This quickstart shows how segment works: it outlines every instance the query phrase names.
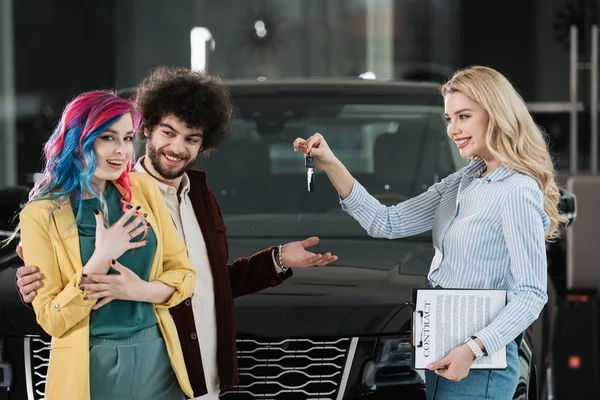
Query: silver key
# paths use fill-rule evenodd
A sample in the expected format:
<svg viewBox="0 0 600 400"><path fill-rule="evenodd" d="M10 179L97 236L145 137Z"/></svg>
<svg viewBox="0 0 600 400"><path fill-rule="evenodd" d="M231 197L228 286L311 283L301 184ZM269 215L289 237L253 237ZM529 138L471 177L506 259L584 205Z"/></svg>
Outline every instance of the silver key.
<svg viewBox="0 0 600 400"><path fill-rule="evenodd" d="M315 157L308 156L306 157L305 158L305 166L307 169L307 184L308 192L314 192L314 169L316 166L316 161Z"/></svg>

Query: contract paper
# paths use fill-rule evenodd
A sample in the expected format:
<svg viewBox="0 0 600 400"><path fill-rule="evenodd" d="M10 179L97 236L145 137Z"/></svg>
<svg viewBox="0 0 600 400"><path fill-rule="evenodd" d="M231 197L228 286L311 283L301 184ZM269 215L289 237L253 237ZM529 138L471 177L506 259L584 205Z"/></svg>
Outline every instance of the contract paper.
<svg viewBox="0 0 600 400"><path fill-rule="evenodd" d="M498 314L506 304L506 290L474 290L452 289L427 289L416 291L415 311L413 317L413 344L415 348L415 355L414 359L415 369L425 369L430 363L442 359L452 350L462 345L467 338L474 335L489 324ZM490 355L481 357L473 362L472 369L506 369L506 347Z"/></svg>

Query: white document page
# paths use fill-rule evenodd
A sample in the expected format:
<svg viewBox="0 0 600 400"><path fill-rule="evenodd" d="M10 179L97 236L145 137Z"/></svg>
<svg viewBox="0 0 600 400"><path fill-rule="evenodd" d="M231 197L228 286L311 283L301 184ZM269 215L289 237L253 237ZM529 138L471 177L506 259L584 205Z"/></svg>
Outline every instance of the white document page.
<svg viewBox="0 0 600 400"><path fill-rule="evenodd" d="M469 290L435 289L433 290L418 290L415 311L413 317L413 344L415 348L415 369L425 369L427 365L444 357L452 350L463 344L466 338L474 335L492 321L506 304L506 290ZM472 369L506 369L506 348L504 347L495 353L488 356L484 356L473 362Z"/></svg>

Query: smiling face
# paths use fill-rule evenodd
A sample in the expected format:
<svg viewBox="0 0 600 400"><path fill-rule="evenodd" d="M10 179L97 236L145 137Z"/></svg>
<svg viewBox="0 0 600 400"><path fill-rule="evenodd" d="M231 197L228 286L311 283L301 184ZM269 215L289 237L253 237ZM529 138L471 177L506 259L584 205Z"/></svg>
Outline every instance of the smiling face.
<svg viewBox="0 0 600 400"><path fill-rule="evenodd" d="M122 116L106 130L97 136L94 142L93 147L97 162L97 168L91 181L103 190L106 185L106 181L114 181L118 179L126 169L128 163L132 158L134 150L133 141L133 122L131 114L127 113Z"/></svg>
<svg viewBox="0 0 600 400"><path fill-rule="evenodd" d="M457 91L446 94L444 99L445 109L445 117L448 124L447 129L447 133L457 146L462 157L469 158L476 156L482 157L485 161L493 159L486 143L486 137L489 121L489 115L482 107L462 93Z"/></svg>
<svg viewBox="0 0 600 400"><path fill-rule="evenodd" d="M170 181L181 177L187 170L193 166L199 153L202 148L203 138L203 128L191 128L178 118L173 116L167 116L162 118L158 125L150 132L144 131L148 139L146 145L146 155L150 162L151 166L158 175L165 181Z"/></svg>

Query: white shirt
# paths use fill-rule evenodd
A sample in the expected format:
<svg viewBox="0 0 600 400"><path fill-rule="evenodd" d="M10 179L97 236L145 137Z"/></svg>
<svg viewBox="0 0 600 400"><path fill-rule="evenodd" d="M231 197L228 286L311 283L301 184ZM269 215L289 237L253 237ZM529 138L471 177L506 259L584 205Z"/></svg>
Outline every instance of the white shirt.
<svg viewBox="0 0 600 400"><path fill-rule="evenodd" d="M190 183L188 175L184 173L179 193L177 189L155 179L167 205L170 214L176 227L186 244L189 258L192 265L196 270L197 274L196 286L192 301L193 310L198 340L202 357L202 361L208 393L195 399L208 400L219 400L219 378L217 364L217 334L213 278L208 257L205 241L189 197ZM135 166L135 171L147 173L142 164L145 157L141 157Z"/></svg>

